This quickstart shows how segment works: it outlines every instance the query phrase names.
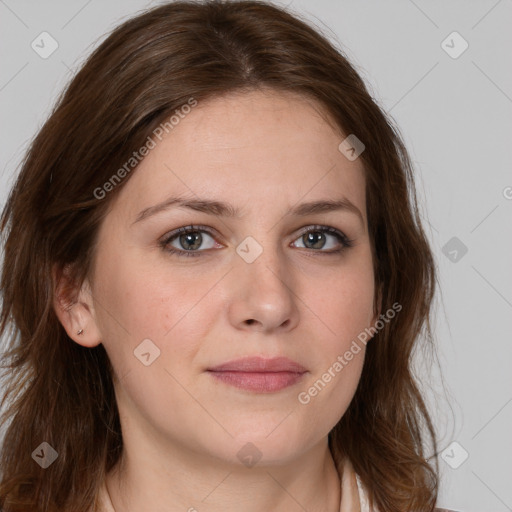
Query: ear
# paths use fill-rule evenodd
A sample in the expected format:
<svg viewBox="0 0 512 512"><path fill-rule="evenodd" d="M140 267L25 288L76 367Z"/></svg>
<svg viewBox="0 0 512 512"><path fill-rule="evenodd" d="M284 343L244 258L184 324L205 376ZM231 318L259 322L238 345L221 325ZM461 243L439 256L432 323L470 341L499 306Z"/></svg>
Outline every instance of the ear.
<svg viewBox="0 0 512 512"><path fill-rule="evenodd" d="M52 274L54 286L54 292L53 307L58 318L70 338L80 345L89 348L95 347L101 343L101 336L97 326L94 312L93 299L89 283L86 279L79 289L75 282L71 279L71 269L69 265L63 268L53 267ZM76 334L82 329L82 334Z"/></svg>

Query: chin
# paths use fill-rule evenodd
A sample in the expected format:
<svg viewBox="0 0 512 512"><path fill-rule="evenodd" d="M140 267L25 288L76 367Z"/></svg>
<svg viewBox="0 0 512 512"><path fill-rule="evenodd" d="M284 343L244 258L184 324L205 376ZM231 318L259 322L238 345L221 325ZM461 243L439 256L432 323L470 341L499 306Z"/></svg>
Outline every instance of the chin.
<svg viewBox="0 0 512 512"><path fill-rule="evenodd" d="M303 429L300 434L298 428L290 428L290 424L285 426L286 420L281 423L277 422L259 423L258 428L251 424L247 429L238 429L234 439L228 443L230 461L250 467L251 461L256 463L260 466L265 465L272 466L290 463L315 443L305 437ZM283 415L281 420L287 415Z"/></svg>

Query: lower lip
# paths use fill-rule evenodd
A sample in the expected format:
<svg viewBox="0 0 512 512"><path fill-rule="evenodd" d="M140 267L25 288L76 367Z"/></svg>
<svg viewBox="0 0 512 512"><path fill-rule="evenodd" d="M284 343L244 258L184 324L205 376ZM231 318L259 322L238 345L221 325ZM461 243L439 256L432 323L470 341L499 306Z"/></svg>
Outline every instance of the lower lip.
<svg viewBox="0 0 512 512"><path fill-rule="evenodd" d="M278 391L287 387L294 385L302 379L304 373L288 372L247 372L225 371L208 371L211 375L227 384L243 389L258 392L262 392L266 393Z"/></svg>

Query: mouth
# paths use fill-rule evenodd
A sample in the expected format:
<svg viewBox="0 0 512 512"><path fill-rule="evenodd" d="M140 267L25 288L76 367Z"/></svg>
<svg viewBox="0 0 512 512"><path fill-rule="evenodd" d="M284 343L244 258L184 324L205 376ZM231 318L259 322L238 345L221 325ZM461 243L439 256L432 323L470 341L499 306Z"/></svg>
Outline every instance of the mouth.
<svg viewBox="0 0 512 512"><path fill-rule="evenodd" d="M207 372L214 378L228 385L255 392L266 393L276 392L296 384L301 380L308 371L300 364L285 357L281 357L268 359L260 357L249 357L228 362L208 369Z"/></svg>

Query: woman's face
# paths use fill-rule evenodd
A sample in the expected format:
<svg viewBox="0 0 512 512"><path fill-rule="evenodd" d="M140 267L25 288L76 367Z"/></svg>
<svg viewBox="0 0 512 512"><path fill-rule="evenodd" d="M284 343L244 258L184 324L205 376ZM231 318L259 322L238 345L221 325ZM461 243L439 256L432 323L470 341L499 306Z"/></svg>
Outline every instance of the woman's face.
<svg viewBox="0 0 512 512"><path fill-rule="evenodd" d="M156 450L169 449L210 456L227 462L250 465L250 460L277 464L294 458L326 440L326 436L346 411L358 385L364 358L364 345L353 348L358 335L373 323L374 277L366 214L364 173L361 159L349 160L338 148L344 138L334 131L311 102L289 94L251 92L200 103L151 149L120 192L100 229L92 285L92 317L115 370L117 399L125 436L133 436ZM326 201L351 203L352 208L305 208L306 204ZM210 371L217 366L244 358L262 358L254 363L236 363L225 371ZM322 228L332 228L353 242L351 247ZM175 229L195 225L191 233L173 236ZM172 197L191 204L180 206L179 201L158 208ZM284 357L297 365L284 361L261 361Z"/></svg>

